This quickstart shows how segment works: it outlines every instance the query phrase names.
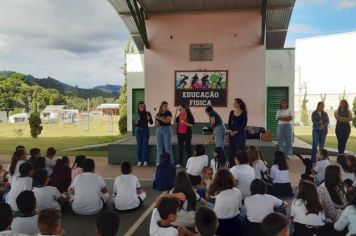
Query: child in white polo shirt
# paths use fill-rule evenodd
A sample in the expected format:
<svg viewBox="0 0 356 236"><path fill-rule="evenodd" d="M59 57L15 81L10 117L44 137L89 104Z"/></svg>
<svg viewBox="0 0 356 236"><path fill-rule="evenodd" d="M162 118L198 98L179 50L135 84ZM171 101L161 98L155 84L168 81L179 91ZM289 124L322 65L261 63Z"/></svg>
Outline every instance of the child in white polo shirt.
<svg viewBox="0 0 356 236"><path fill-rule="evenodd" d="M27 236L23 234L19 234L14 231L10 229L11 224L13 220L13 213L10 205L5 203L0 203L0 235L7 236Z"/></svg>
<svg viewBox="0 0 356 236"><path fill-rule="evenodd" d="M315 180L317 186L321 184L325 179L325 172L326 168L330 165L330 162L328 158L328 151L325 149L319 149L317 153L317 157L318 161L316 163L314 168Z"/></svg>
<svg viewBox="0 0 356 236"><path fill-rule="evenodd" d="M209 159L207 155L205 153L205 149L203 145L199 144L195 146L195 156L189 158L186 165L186 171L190 179L193 186L196 186L201 183L201 175L204 168L204 167L208 167L209 163Z"/></svg>
<svg viewBox="0 0 356 236"><path fill-rule="evenodd" d="M128 211L137 209L142 205L144 200L146 196L146 192L141 189L141 186L136 176L131 174L132 172L132 166L130 162L124 161L121 165L121 169L122 175L117 177L114 182L113 189L113 201L115 209L122 211Z"/></svg>

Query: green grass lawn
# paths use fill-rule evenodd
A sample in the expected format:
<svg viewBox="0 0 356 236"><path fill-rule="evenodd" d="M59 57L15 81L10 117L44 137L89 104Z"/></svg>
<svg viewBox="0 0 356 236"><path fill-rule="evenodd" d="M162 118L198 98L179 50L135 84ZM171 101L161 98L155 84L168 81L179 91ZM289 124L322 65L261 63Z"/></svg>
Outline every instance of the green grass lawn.
<svg viewBox="0 0 356 236"><path fill-rule="evenodd" d="M312 130L310 126L296 126L294 129L296 137L307 143L312 144L312 135L311 137ZM329 130L329 133L326 140L325 147L333 148L337 149L337 139L333 130ZM347 146L347 150L351 151L356 152L356 129L352 128L351 134L348 141Z"/></svg>
<svg viewBox="0 0 356 236"><path fill-rule="evenodd" d="M93 150L69 151L60 151L66 149L84 146L103 143L107 143L119 140L124 138L124 135L120 135L118 136L93 136L85 137L81 136L77 137L40 137L35 139L28 137L24 137L10 138L0 137L0 154L11 155L17 145L24 145L27 149L28 152L31 147L37 147L41 149L43 154L45 154L46 149L51 146L55 147L58 151L58 155L69 155L67 156L77 155L81 154L89 156L107 156L107 148L100 148Z"/></svg>

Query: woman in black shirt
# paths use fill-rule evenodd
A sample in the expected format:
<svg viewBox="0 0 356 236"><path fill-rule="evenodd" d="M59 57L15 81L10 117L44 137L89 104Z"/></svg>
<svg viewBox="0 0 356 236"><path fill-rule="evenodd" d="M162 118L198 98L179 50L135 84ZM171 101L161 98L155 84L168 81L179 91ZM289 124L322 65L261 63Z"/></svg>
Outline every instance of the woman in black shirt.
<svg viewBox="0 0 356 236"><path fill-rule="evenodd" d="M161 162L160 158L162 153L165 152L169 153L171 159L171 163L175 165L175 161L173 153L172 144L172 138L173 132L171 126L172 118L172 114L169 110L167 101L163 101L160 106L159 111L157 114L155 118L156 124L158 126L156 132L156 145L157 149L156 156L156 165L158 166Z"/></svg>
<svg viewBox="0 0 356 236"><path fill-rule="evenodd" d="M140 101L137 106L138 112L137 120L134 121L136 128L136 135L137 151L136 149L138 162L137 166L147 166L148 152L149 130L148 124L153 124L152 116L151 116L150 112L146 111L146 107L144 102Z"/></svg>

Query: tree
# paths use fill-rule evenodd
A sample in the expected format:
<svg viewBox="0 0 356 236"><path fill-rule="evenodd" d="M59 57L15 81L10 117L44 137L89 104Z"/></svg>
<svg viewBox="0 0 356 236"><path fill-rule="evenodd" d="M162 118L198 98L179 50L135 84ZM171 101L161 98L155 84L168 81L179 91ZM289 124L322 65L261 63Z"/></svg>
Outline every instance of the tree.
<svg viewBox="0 0 356 236"><path fill-rule="evenodd" d="M321 97L321 101L325 103L326 99L326 93L324 94L321 93L320 95Z"/></svg>
<svg viewBox="0 0 356 236"><path fill-rule="evenodd" d="M355 96L353 103L353 110L354 116L352 122L353 125L356 129L356 98Z"/></svg>
<svg viewBox="0 0 356 236"><path fill-rule="evenodd" d="M40 135L43 128L41 124L40 112L39 112L36 107L35 109L31 111L29 117L30 133L32 138L36 138ZM35 107L38 105L34 105Z"/></svg>
<svg viewBox="0 0 356 236"><path fill-rule="evenodd" d="M126 81L127 77L127 62L126 64L127 58L127 54L134 53L135 53L135 49L133 44L131 40L129 40L124 50L125 56L125 64L121 68L123 72L124 78L124 83L122 87L121 87L119 99L120 116L119 121L119 130L121 134L126 134L127 132L127 85Z"/></svg>
<svg viewBox="0 0 356 236"><path fill-rule="evenodd" d="M307 95L307 90L305 90L304 98L303 98L301 110L301 122L305 125L309 125L309 116L307 108L307 102L308 104Z"/></svg>

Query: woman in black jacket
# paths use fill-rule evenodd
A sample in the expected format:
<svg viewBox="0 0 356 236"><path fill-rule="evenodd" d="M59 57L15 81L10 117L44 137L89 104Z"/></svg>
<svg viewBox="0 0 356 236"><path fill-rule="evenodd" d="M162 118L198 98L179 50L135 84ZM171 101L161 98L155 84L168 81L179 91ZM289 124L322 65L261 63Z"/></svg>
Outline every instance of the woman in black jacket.
<svg viewBox="0 0 356 236"><path fill-rule="evenodd" d="M189 108L189 106L185 105L180 105L176 110L175 116L177 125L177 133L178 143L179 149L178 147L179 156L178 160L177 167L181 167L183 165L184 153L184 149L185 149L187 157L188 158L192 156L191 145L192 135L192 131L191 127L194 125L195 121L193 116Z"/></svg>

